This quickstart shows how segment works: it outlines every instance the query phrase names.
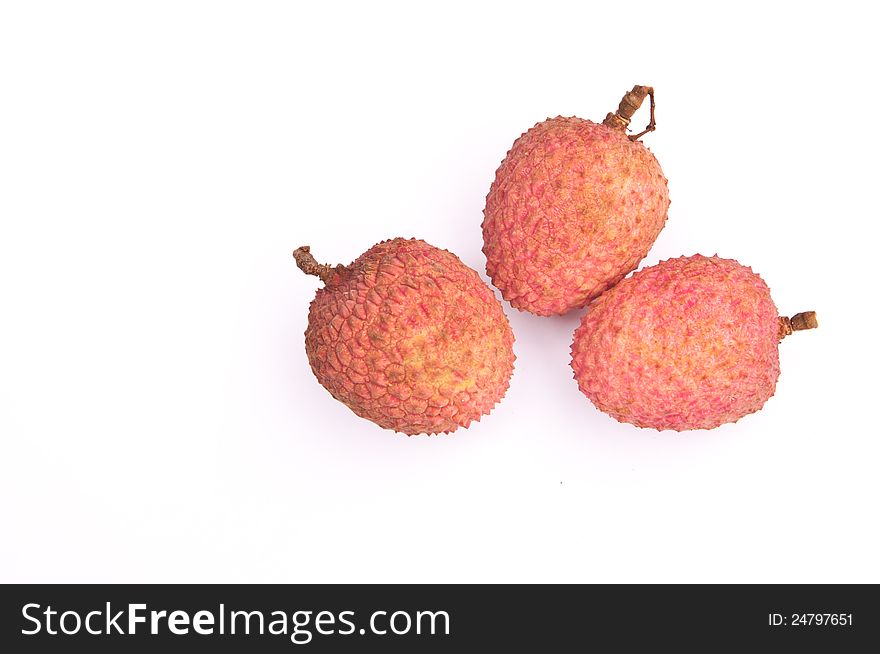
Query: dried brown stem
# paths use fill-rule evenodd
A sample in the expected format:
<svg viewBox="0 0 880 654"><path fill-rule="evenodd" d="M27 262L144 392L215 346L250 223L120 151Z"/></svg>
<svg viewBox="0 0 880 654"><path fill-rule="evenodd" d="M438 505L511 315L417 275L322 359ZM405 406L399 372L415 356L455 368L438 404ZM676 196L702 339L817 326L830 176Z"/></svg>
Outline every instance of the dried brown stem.
<svg viewBox="0 0 880 654"><path fill-rule="evenodd" d="M310 251L310 246L302 246L293 251L293 256L298 266L305 274L318 276L326 285L334 273L344 268L341 264L334 267L326 264L319 264Z"/></svg>
<svg viewBox="0 0 880 654"><path fill-rule="evenodd" d="M643 131L637 134L628 136L630 140L635 141L645 134L656 129L654 87L635 85L622 99L616 112L608 114L602 124L625 133L632 117L642 104L646 96L650 98L650 116L649 123Z"/></svg>
<svg viewBox="0 0 880 654"><path fill-rule="evenodd" d="M781 340L795 331L817 328L818 324L816 312L811 311L796 314L790 318L788 317L779 317L779 340Z"/></svg>

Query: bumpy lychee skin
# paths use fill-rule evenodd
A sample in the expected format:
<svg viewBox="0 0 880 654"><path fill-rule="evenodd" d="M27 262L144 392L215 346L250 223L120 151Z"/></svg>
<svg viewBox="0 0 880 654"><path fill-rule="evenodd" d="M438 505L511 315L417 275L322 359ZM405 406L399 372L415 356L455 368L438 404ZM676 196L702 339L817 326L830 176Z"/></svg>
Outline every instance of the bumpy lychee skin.
<svg viewBox="0 0 880 654"><path fill-rule="evenodd" d="M582 307L630 273L646 255L666 222L669 199L667 181L655 157L641 142L630 140L623 130L574 117L558 117L541 122L517 139L499 168L487 198L482 227L488 275L513 307L540 315L561 314Z"/></svg>
<svg viewBox="0 0 880 654"><path fill-rule="evenodd" d="M766 284L756 273L732 260L697 255L668 260L638 272L599 297L589 308L573 338L572 365L580 390L601 410L622 422L660 430L711 429L759 410L774 393L779 371L778 341L793 330L816 327L815 314L811 312L781 319Z"/></svg>
<svg viewBox="0 0 880 654"><path fill-rule="evenodd" d="M490 412L506 393L513 368L513 332L498 300L474 270L463 264L455 255L421 241L397 238L374 245L350 265L333 267L317 265L305 247L294 252L302 270L318 275L326 282L310 306L306 339L306 354L316 378L329 392L359 415L385 428L411 435L451 432Z"/></svg>

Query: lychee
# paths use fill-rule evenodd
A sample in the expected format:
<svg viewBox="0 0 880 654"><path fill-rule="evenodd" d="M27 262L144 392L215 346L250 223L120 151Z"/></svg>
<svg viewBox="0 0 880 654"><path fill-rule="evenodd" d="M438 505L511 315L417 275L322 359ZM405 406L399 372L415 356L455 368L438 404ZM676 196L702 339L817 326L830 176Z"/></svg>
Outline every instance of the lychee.
<svg viewBox="0 0 880 654"><path fill-rule="evenodd" d="M805 312L790 318L780 317L766 283L750 269L733 260L698 255L668 260L641 270L600 296L589 308L574 335L571 364L580 389L600 410L623 422L659 430L711 429L759 410L774 393L780 371L778 342L792 331L817 327L815 312Z"/></svg>
<svg viewBox="0 0 880 654"><path fill-rule="evenodd" d="M477 274L451 253L415 239L397 238L373 246L349 265L333 267L317 263L307 246L293 251L297 264L305 272L319 277L324 283L310 306L305 342L309 363L319 382L336 398L360 416L386 428L410 435L452 432L489 413L506 392L513 369L513 333L499 301Z"/></svg>
<svg viewBox="0 0 880 654"><path fill-rule="evenodd" d="M666 222L669 200L667 182L656 158L637 138L655 128L653 88L638 85L623 98L616 113L610 113L602 124L574 117L556 117L537 124L517 139L498 169L486 201L482 226L488 276L513 307L540 315L561 314L582 307L630 273L646 255ZM651 100L651 122L641 134L629 136L625 133L631 117L647 95Z"/></svg>

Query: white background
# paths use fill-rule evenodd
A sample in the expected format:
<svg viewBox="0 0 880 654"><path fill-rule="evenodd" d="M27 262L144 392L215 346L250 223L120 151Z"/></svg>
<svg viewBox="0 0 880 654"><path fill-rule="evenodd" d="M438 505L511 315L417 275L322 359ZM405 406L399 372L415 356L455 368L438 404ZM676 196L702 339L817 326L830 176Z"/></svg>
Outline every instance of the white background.
<svg viewBox="0 0 880 654"><path fill-rule="evenodd" d="M0 10L0 427L0 581L568 582L880 582L878 525L877 324L878 52L869 3L685 5L634 2L385 4L262 2L10 2ZM539 120L560 114L601 120L634 83L655 85L659 129L644 138L669 177L672 202L667 226L643 265L694 252L737 258L767 279L781 313L818 310L821 327L785 339L777 393L761 412L711 432L661 433L621 425L594 409L570 378L569 346L579 313L548 320L506 309L516 334L516 368L508 395L490 416L450 437L405 437L381 430L334 400L313 378L302 346L308 306L319 283L296 270L290 250L307 243L322 261L348 263L380 239L413 235L454 252L482 274L481 211L496 168L514 139Z"/></svg>

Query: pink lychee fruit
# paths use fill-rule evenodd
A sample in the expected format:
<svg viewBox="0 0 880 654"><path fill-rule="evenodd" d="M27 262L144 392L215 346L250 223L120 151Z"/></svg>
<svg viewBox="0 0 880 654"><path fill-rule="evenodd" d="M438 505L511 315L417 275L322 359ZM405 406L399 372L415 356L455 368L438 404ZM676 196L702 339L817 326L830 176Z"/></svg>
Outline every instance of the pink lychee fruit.
<svg viewBox="0 0 880 654"><path fill-rule="evenodd" d="M330 266L317 263L306 245L293 252L301 270L319 277L324 283L310 306L305 342L308 361L318 381L336 398L358 415L384 428L411 435L452 432L489 413L506 392L513 369L513 333L499 301L477 273L452 254L419 240L396 238L373 246L348 266Z"/></svg>
<svg viewBox="0 0 880 654"><path fill-rule="evenodd" d="M628 137L626 130L629 120L647 94L651 99L651 121L646 131L654 130L654 96L651 87L637 86L620 102L620 107L600 124L575 117L556 117L537 124L517 139L498 169L486 200L482 226L488 276L513 307L540 315L562 314L584 306L632 271L645 256L666 222L669 203L667 181L654 155L638 140L644 133Z"/></svg>
<svg viewBox="0 0 880 654"><path fill-rule="evenodd" d="M764 281L750 269L733 260L697 255L671 259L641 270L600 296L589 308L574 335L571 364L580 390L602 411L623 422L659 430L711 429L759 410L774 393L780 371L778 342L792 331L817 327L814 311L781 318Z"/></svg>

